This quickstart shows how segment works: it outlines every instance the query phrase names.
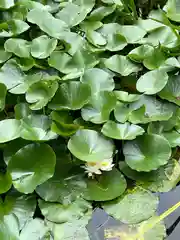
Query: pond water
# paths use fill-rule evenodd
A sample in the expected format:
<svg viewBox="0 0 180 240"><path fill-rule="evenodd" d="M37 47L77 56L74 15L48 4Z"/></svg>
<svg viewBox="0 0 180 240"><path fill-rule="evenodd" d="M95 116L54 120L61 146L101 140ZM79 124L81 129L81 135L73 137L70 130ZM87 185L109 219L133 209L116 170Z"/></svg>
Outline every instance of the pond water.
<svg viewBox="0 0 180 240"><path fill-rule="evenodd" d="M94 213L93 217L89 224L88 225L88 229L90 237L91 240L104 240L104 229L105 229L111 226L119 225L119 222L114 219L106 214L103 210L99 209L97 209ZM167 230L168 237L165 239L170 240L179 240L180 238L180 208L178 208L178 209L165 219L165 222ZM160 202L158 211L159 215L175 204L180 201L180 185L173 189L171 192L159 194L160 200Z"/></svg>

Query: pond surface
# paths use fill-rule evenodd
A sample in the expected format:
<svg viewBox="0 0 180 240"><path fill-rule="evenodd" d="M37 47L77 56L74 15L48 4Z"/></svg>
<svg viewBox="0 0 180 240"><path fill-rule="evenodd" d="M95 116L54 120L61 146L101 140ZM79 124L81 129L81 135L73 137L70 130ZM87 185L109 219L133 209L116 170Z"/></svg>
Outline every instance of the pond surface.
<svg viewBox="0 0 180 240"><path fill-rule="evenodd" d="M104 240L104 229L105 229L111 226L119 225L119 221L116 220L106 214L103 210L99 209L97 209L94 213L93 217L91 221L88 226L89 235L91 240ZM178 208L178 209L166 218L165 221L166 226L168 235L167 240L179 240L180 238L180 208ZM176 188L171 191L167 193L165 193L159 194L160 198L160 202L158 211L159 215L175 204L180 201L180 186L177 186Z"/></svg>

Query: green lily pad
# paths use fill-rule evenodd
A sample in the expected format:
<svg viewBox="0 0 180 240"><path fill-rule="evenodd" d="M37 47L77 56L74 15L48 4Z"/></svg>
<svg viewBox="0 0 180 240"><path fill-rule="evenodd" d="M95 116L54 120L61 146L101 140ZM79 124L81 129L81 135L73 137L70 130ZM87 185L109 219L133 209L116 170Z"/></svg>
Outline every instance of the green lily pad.
<svg viewBox="0 0 180 240"><path fill-rule="evenodd" d="M137 138L135 140L126 142L123 148L123 152L125 156L125 160L128 165L133 169L137 170L138 171L143 171L147 172L158 169L160 166L165 165L168 161L171 155L171 148L168 141L163 137L159 135L153 134L147 135L149 134L144 134L144 135Z"/></svg>
<svg viewBox="0 0 180 240"><path fill-rule="evenodd" d="M97 162L101 160L111 158L113 154L114 148L114 146L112 142L99 133L93 130L88 130L85 129L77 131L75 135L71 137L68 143L68 148L74 156L80 159L81 160L89 162Z"/></svg>

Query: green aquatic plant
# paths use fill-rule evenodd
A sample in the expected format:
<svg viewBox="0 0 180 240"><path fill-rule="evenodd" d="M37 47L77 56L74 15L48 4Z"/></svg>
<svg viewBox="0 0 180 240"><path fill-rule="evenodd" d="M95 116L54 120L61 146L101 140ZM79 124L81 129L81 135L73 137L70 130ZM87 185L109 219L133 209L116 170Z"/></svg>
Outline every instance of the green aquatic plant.
<svg viewBox="0 0 180 240"><path fill-rule="evenodd" d="M133 240L163 240L166 235L165 227L162 221L172 210L157 218L157 210L159 202L158 194L153 193L167 192L174 188L180 180L179 148L180 142L180 39L179 31L180 7L177 0L169 0L163 8L159 8L166 2L152 1L144 2L116 0L36 0L0 0L0 195L0 240L63 240L67 239L88 240L89 238L86 228L96 206L103 208L107 213L122 222ZM130 237L122 228L122 233Z"/></svg>

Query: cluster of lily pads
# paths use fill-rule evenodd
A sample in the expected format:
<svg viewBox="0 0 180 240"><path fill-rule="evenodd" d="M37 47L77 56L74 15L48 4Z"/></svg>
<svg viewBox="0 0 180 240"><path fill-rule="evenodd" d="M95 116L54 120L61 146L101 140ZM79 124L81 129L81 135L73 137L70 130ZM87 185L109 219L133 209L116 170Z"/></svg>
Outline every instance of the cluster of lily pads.
<svg viewBox="0 0 180 240"><path fill-rule="evenodd" d="M63 240L67 239L88 240L89 238L86 226L91 218L94 208L101 207L111 216L120 220L132 239L163 240L167 234L163 223L159 223L152 229L146 231L147 225L154 221L159 202L157 193L170 191L180 180L179 148L180 144L180 37L180 7L177 0L169 0L163 9L152 10L145 20L138 15L134 1L110 0L36 0L0 0L0 195L0 240L7 240ZM122 231L122 239L127 239Z"/></svg>

